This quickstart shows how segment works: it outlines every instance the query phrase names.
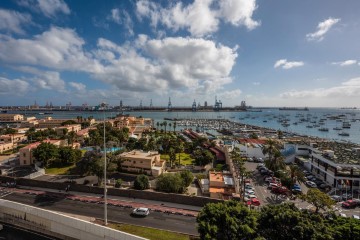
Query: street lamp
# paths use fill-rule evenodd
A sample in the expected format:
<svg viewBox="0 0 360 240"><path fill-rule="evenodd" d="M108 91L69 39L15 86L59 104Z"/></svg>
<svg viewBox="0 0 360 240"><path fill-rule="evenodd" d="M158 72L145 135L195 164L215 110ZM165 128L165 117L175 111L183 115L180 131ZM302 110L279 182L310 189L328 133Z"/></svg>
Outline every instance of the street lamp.
<svg viewBox="0 0 360 240"><path fill-rule="evenodd" d="M106 152L106 146L105 129L105 108L106 104L104 103L102 103L103 111L103 125L104 149L104 223L105 227L107 224L107 197L106 176L107 163Z"/></svg>

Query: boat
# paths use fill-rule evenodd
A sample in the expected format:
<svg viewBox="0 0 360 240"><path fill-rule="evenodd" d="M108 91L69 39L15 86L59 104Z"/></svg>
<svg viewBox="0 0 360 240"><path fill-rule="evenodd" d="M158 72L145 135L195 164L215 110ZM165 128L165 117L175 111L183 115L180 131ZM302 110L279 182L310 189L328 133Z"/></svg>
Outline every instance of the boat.
<svg viewBox="0 0 360 240"><path fill-rule="evenodd" d="M309 128L313 128L313 126L312 125L308 125L305 127Z"/></svg>
<svg viewBox="0 0 360 240"><path fill-rule="evenodd" d="M327 128L320 128L317 130L322 131L328 132L330 130Z"/></svg>
<svg viewBox="0 0 360 240"><path fill-rule="evenodd" d="M341 132L339 133L338 134L338 135L343 136L350 136L350 134L345 132Z"/></svg>
<svg viewBox="0 0 360 240"><path fill-rule="evenodd" d="M1 110L1 113L7 113L7 110Z"/></svg>
<svg viewBox="0 0 360 240"><path fill-rule="evenodd" d="M334 127L336 128L333 128L333 130L343 130L343 128L338 127Z"/></svg>
<svg viewBox="0 0 360 240"><path fill-rule="evenodd" d="M348 122L343 122L342 128L351 128L351 124Z"/></svg>
<svg viewBox="0 0 360 240"><path fill-rule="evenodd" d="M54 113L52 112L46 112L43 114L48 115L50 115Z"/></svg>
<svg viewBox="0 0 360 240"><path fill-rule="evenodd" d="M281 110L285 110L300 111L309 111L309 109L307 107L303 108L289 107L282 107L278 109Z"/></svg>

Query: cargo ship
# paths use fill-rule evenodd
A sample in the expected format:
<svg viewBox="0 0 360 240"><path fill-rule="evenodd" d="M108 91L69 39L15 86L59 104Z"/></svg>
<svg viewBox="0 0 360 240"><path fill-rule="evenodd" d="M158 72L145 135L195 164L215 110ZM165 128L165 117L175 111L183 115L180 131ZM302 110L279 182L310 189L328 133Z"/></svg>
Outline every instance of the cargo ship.
<svg viewBox="0 0 360 240"><path fill-rule="evenodd" d="M281 107L283 108L279 108L279 110L284 110L299 111L308 111L310 110L306 107L302 108L290 107Z"/></svg>

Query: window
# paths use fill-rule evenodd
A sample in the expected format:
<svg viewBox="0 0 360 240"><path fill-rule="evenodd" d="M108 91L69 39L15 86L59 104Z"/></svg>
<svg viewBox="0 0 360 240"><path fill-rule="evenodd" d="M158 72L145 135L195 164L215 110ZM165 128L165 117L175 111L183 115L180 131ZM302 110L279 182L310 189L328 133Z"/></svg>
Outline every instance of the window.
<svg viewBox="0 0 360 240"><path fill-rule="evenodd" d="M24 159L23 164L27 164L27 161L25 160Z"/></svg>
<svg viewBox="0 0 360 240"><path fill-rule="evenodd" d="M23 153L23 157L26 157L26 153Z"/></svg>

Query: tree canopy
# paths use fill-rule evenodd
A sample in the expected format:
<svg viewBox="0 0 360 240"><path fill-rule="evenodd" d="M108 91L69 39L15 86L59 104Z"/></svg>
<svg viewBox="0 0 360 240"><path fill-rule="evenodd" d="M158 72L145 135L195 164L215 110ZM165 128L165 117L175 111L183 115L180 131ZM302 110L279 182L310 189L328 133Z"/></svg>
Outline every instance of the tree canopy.
<svg viewBox="0 0 360 240"><path fill-rule="evenodd" d="M143 175L138 175L135 180L134 183L134 188L138 190L144 190L149 188L149 180L148 176L141 174Z"/></svg>
<svg viewBox="0 0 360 240"><path fill-rule="evenodd" d="M43 164L43 166L48 167L50 161L58 157L58 147L53 144L47 142L43 142L35 149L33 151L33 155L35 159Z"/></svg>
<svg viewBox="0 0 360 240"><path fill-rule="evenodd" d="M326 194L320 191L319 189L315 188L310 188L307 192L306 194L300 196L302 199L314 205L316 209L315 208L315 212L317 212L321 209L323 210L327 210L331 208L331 206L335 204L334 200L333 200Z"/></svg>

